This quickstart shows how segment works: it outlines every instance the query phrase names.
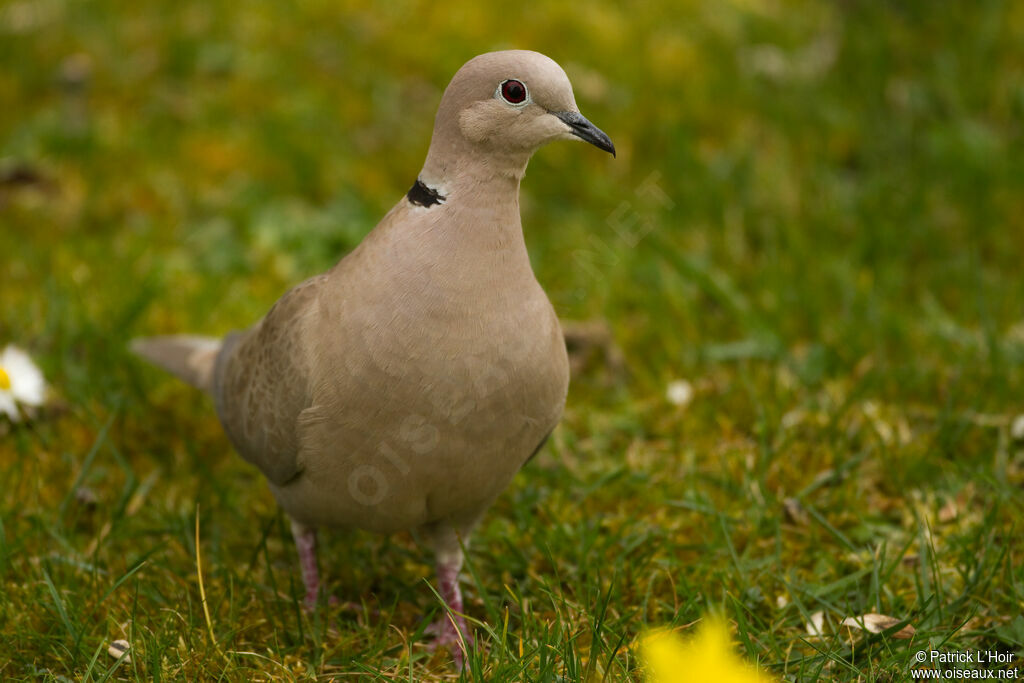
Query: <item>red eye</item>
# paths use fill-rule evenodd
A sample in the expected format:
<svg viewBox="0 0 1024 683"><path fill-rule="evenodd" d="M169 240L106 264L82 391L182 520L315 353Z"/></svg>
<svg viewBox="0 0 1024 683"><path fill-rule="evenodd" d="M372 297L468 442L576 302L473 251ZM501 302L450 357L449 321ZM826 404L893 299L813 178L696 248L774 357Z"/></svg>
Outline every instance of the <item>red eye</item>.
<svg viewBox="0 0 1024 683"><path fill-rule="evenodd" d="M519 81L514 79L505 80L501 85L501 94L504 100L511 104L522 104L526 99L527 93L525 85Z"/></svg>

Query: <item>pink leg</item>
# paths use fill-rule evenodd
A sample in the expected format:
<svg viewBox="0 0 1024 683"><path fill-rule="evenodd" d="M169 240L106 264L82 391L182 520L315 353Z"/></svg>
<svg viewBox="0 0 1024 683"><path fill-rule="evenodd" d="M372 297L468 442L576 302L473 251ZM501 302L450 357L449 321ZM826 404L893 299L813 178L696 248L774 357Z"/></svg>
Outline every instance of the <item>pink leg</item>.
<svg viewBox="0 0 1024 683"><path fill-rule="evenodd" d="M320 583L317 565L316 548L316 532L315 528L305 526L293 520L291 524L291 528L298 552L303 582L306 590L304 602L305 606L308 610L313 610L317 604Z"/></svg>
<svg viewBox="0 0 1024 683"><path fill-rule="evenodd" d="M462 562L462 552L452 553L438 553L437 568L439 591L448 608L437 621L428 628L428 632L437 637L431 647L450 647L458 670L462 669L466 649L474 640L464 617L464 607L458 580Z"/></svg>

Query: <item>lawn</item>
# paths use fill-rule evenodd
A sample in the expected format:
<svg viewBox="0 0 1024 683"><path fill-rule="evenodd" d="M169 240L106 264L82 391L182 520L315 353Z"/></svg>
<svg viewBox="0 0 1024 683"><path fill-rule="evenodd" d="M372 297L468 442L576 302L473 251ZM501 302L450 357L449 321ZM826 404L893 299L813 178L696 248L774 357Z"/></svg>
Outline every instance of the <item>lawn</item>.
<svg viewBox="0 0 1024 683"><path fill-rule="evenodd" d="M0 341L27 348L47 375L53 398L32 421L0 424L0 680L455 679L447 654L427 652L423 629L439 611L429 555L409 535L323 534L320 566L332 594L357 605L301 611L302 582L286 521L256 470L232 452L207 398L130 356L125 343L135 335L189 332L218 335L251 324L291 285L328 267L355 245L410 186L423 161L441 91L457 68L475 53L512 47L537 49L566 67L582 112L615 140L617 160L585 145L555 143L535 156L522 187L523 224L534 267L562 319L606 323L623 362L597 352L574 376L563 423L485 518L472 540L464 586L479 645L464 675L469 680L642 680L639 637L660 625L688 634L709 611L726 617L738 652L784 680L905 681L919 651L989 651L1024 657L1024 433L1013 426L1024 406L1024 3L981 0L969 3L753 0L493 6L482 3L398 3L369 10L354 2L253 3L10 0L0 3ZM899 625L876 635L840 623L872 612L892 616ZM131 662L117 662L107 648L118 638L131 643Z"/></svg>

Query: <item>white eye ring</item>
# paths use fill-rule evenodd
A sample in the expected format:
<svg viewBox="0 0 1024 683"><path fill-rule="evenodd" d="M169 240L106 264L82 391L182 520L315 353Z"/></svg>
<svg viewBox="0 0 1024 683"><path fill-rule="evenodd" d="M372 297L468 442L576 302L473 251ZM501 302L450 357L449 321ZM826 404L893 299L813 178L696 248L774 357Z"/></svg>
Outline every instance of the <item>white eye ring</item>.
<svg viewBox="0 0 1024 683"><path fill-rule="evenodd" d="M525 106L532 102L529 91L525 83L519 79L515 78L508 78L498 84L494 94L495 99L500 99L506 104L513 107L520 108ZM523 94L523 99L519 101L515 101L506 95L506 87L510 84L515 84L522 88Z"/></svg>

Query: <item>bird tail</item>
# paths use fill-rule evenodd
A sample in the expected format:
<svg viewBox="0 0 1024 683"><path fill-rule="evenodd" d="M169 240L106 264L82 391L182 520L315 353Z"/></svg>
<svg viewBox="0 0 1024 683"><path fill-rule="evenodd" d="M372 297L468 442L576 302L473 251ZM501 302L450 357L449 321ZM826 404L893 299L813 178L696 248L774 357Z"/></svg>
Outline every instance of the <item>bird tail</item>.
<svg viewBox="0 0 1024 683"><path fill-rule="evenodd" d="M216 338L183 335L146 337L133 339L129 347L135 354L171 373L187 383L208 393L212 393L213 377L216 360L222 345L221 340Z"/></svg>

